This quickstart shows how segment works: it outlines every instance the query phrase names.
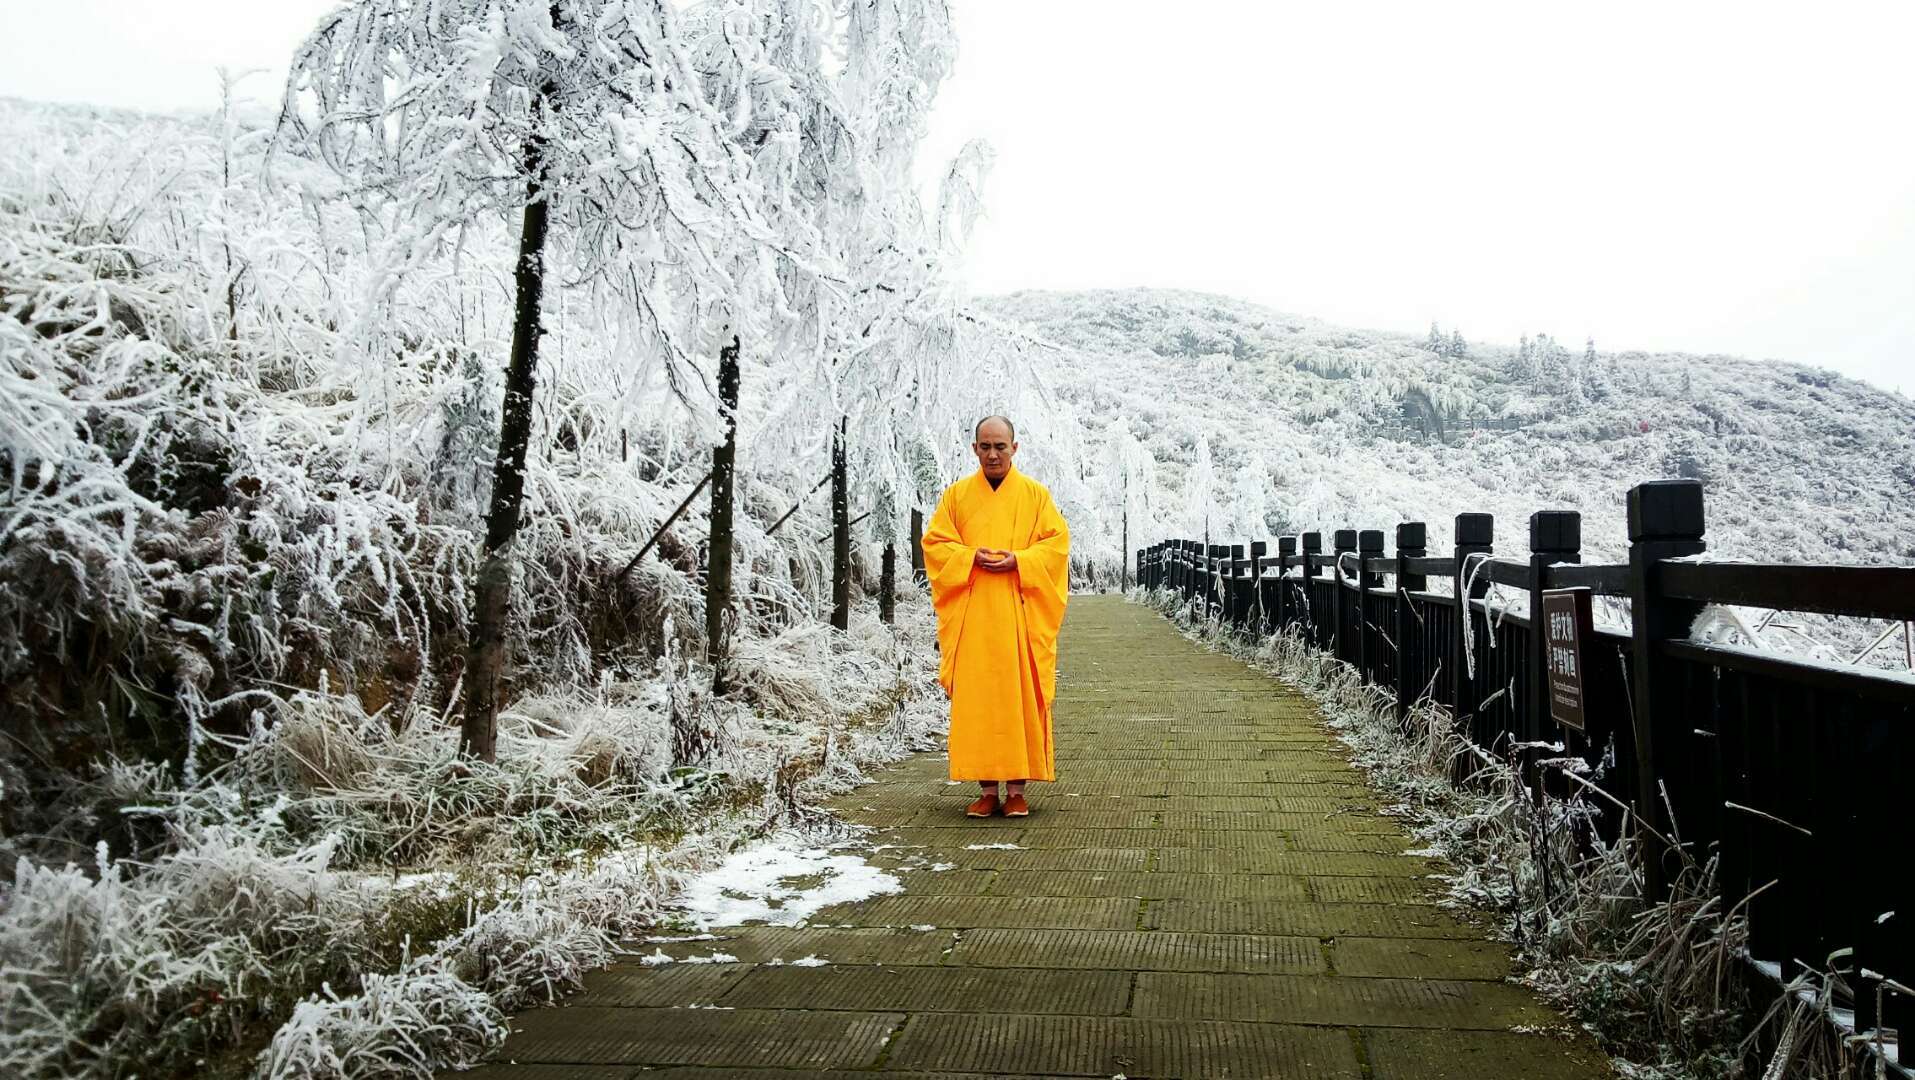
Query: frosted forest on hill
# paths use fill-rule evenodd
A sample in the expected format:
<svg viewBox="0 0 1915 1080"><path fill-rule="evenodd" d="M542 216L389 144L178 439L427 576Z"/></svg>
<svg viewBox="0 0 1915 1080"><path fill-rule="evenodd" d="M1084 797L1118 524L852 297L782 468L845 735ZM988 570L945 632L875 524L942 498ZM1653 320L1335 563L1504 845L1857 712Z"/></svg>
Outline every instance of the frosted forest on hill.
<svg viewBox="0 0 1915 1080"><path fill-rule="evenodd" d="M1915 401L1815 367L1717 356L1617 352L1560 344L1541 334L1521 343L1470 343L1452 329L1426 337L1340 328L1221 296L1137 288L1075 293L1024 292L981 300L978 306L1060 347L1038 355L1037 368L1063 406L1031 429L1033 443L1064 426L1084 449L1081 500L1097 501L1100 470L1133 440L1149 455L1148 481L1133 507L1132 548L1174 535L1228 542L1347 527L1385 529L1403 521L1426 521L1436 549L1445 551L1455 513L1494 512L1502 552L1525 552L1527 516L1539 508L1582 512L1585 559L1621 559L1626 552L1624 493L1639 481L1680 477L1702 479L1708 488L1710 548L1723 559L1880 565L1915 562ZM1514 431L1458 431L1449 442L1406 440L1403 428L1441 430L1492 417L1522 424ZM1109 521L1079 532L1078 550L1116 558Z"/></svg>
<svg viewBox="0 0 1915 1080"><path fill-rule="evenodd" d="M1528 517L1537 509L1581 512L1584 562L1626 562L1626 491L1646 479L1691 478L1706 484L1709 559L1888 566L1915 563L1915 401L1810 366L1714 356L1601 351L1593 341L1573 350L1542 332L1513 344L1471 343L1460 330L1433 328L1426 337L1346 329L1217 295L1137 288L1075 293L1025 292L980 300L979 307L1057 346L1036 354L1035 367L1060 405L1027 435L1038 444L1055 432L1083 450L1076 478L1049 478L1074 523L1097 519L1096 530L1075 529L1075 552L1115 561L1124 462L1130 462L1130 549L1173 537L1232 543L1344 528L1391 530L1400 521L1426 522L1432 554L1447 554L1456 513L1495 514L1499 555L1526 558ZM1698 630L1714 640L1847 664L1877 644L1864 663L1890 672L1909 670L1901 634L1875 621L1797 615L1765 624L1759 612L1739 620L1726 613ZM1598 618L1626 622L1626 607L1607 602ZM1493 598L1521 610L1523 598Z"/></svg>

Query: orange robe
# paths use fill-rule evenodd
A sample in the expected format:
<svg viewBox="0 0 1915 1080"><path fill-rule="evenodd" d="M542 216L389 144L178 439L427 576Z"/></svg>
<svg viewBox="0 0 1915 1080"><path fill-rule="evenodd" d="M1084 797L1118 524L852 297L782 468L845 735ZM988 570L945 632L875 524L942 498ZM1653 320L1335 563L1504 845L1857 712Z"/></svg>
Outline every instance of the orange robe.
<svg viewBox="0 0 1915 1080"><path fill-rule="evenodd" d="M1051 711L1055 691L1056 643L1068 596L1068 529L1046 488L1012 469L994 490L980 471L945 490L921 540L925 565L939 622L940 680L951 702L949 760L951 780L1055 780ZM1011 573L998 573L976 568L973 560L979 547L1013 551L1019 567Z"/></svg>

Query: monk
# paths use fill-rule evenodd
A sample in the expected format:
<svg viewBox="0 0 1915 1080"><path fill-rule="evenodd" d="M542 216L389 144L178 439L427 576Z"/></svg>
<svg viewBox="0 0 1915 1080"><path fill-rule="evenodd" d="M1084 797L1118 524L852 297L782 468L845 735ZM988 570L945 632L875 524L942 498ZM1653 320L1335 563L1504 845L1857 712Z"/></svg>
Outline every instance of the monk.
<svg viewBox="0 0 1915 1080"><path fill-rule="evenodd" d="M1069 533L1046 488L1012 468L1018 445L1011 421L994 415L976 425L973 448L980 470L944 491L921 542L939 625L940 681L951 702L949 761L951 779L978 781L983 794L966 809L969 817L987 817L1001 809L1009 817L1027 816L1026 782L1055 780L1051 718L1055 687L1056 644L1067 600ZM1000 805L999 782L1007 789Z"/></svg>

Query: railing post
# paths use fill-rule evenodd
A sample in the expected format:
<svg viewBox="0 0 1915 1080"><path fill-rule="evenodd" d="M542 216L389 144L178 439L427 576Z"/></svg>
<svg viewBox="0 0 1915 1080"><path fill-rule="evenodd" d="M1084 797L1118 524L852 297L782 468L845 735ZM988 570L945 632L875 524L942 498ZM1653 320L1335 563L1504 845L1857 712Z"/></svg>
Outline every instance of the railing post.
<svg viewBox="0 0 1915 1080"><path fill-rule="evenodd" d="M1202 601L1202 614L1205 620L1209 619L1213 586L1213 563L1216 552L1216 544L1204 543L1201 549L1197 578L1198 591Z"/></svg>
<svg viewBox="0 0 1915 1080"><path fill-rule="evenodd" d="M1551 734L1549 720L1548 633L1543 621L1542 595L1546 586L1547 568L1551 565L1580 562L1580 513L1573 511L1540 511L1532 514L1529 525L1530 562L1528 570L1531 631L1526 652L1530 671L1523 704L1530 717L1523 726L1525 741L1548 741Z"/></svg>
<svg viewBox="0 0 1915 1080"><path fill-rule="evenodd" d="M1212 552L1207 575L1207 613L1213 614L1221 625L1227 618L1227 610L1225 604L1227 597L1227 583L1225 579L1229 549L1228 545L1218 544L1212 546Z"/></svg>
<svg viewBox="0 0 1915 1080"><path fill-rule="evenodd" d="M1180 562L1181 570L1181 586L1187 602L1194 602L1196 594L1195 588L1198 544L1193 540L1182 541Z"/></svg>
<svg viewBox="0 0 1915 1080"><path fill-rule="evenodd" d="M1488 579L1480 576L1474 585L1470 584L1469 564L1475 561L1474 556L1488 557L1493 549L1494 522L1492 515L1477 513L1458 514L1455 520L1454 547L1455 570L1453 594L1457 602L1457 613L1451 646L1453 700L1453 715L1460 721L1472 714L1480 703L1468 653L1472 647L1469 622L1472 617L1470 601L1487 595Z"/></svg>
<svg viewBox="0 0 1915 1080"><path fill-rule="evenodd" d="M1323 544L1321 532L1305 532L1302 537L1302 557L1303 579L1302 583L1303 623L1308 641L1314 646L1320 647L1322 642L1321 628L1329 625L1324 614L1316 603L1313 586L1315 578L1321 570Z"/></svg>
<svg viewBox="0 0 1915 1080"><path fill-rule="evenodd" d="M1342 569L1345 555L1356 551L1357 531L1353 529L1338 529L1333 533L1334 557L1330 564L1332 587L1330 651L1341 660L1346 634L1343 615L1345 597L1341 584Z"/></svg>
<svg viewBox="0 0 1915 1080"><path fill-rule="evenodd" d="M1186 603L1194 601L1195 559L1196 541L1185 540L1179 542L1178 561L1178 582L1180 594Z"/></svg>
<svg viewBox="0 0 1915 1080"><path fill-rule="evenodd" d="M1381 576L1370 570L1372 561L1383 558L1384 548L1383 533L1379 530L1361 530L1358 535L1358 564L1355 638L1357 647L1357 666L1367 682L1372 680L1373 671L1380 664L1382 653L1379 643L1373 642L1374 632L1368 615L1369 593L1372 588L1381 587Z"/></svg>
<svg viewBox="0 0 1915 1080"><path fill-rule="evenodd" d="M1298 558L1298 538L1294 536L1279 537L1278 573L1276 593L1277 597L1277 608L1274 627L1275 632L1281 633L1288 627L1291 617L1289 610L1289 597L1290 587L1286 579L1287 571Z"/></svg>
<svg viewBox="0 0 1915 1080"><path fill-rule="evenodd" d="M1240 589L1237 562L1244 558L1245 546L1241 544L1230 545L1228 571L1224 588L1224 605L1225 617L1230 624L1241 628L1246 621L1249 608L1247 598L1239 595Z"/></svg>
<svg viewBox="0 0 1915 1080"><path fill-rule="evenodd" d="M1415 703L1415 695L1419 689L1409 681L1408 640L1412 623L1418 617L1408 593L1423 591L1427 588L1427 576L1408 573L1403 563L1405 559L1426 557L1426 529L1423 522L1399 523L1395 532L1395 546L1398 569L1394 594L1394 632L1397 651L1397 663L1394 669L1398 719L1405 718ZM1426 661L1430 650L1427 634L1417 633L1418 656Z"/></svg>
<svg viewBox="0 0 1915 1080"><path fill-rule="evenodd" d="M1250 598L1250 612L1254 620L1254 636L1260 638L1268 632L1266 608L1263 602L1263 567L1264 557L1268 549L1266 541L1258 540L1250 543L1251 573L1249 592Z"/></svg>
<svg viewBox="0 0 1915 1080"><path fill-rule="evenodd" d="M1631 680L1635 749L1637 815L1667 837L1669 823L1660 808L1662 772L1657 761L1658 748L1676 752L1690 741L1680 735L1685 718L1680 715L1678 689L1669 685L1669 667L1660 656L1661 642L1685 636L1703 606L1697 602L1664 598L1659 591L1659 562L1695 555L1705 551L1703 486L1694 480L1663 480L1639 484L1628 493L1629 575L1633 633ZM1645 875L1649 898L1659 898L1667 885L1666 853L1645 837Z"/></svg>

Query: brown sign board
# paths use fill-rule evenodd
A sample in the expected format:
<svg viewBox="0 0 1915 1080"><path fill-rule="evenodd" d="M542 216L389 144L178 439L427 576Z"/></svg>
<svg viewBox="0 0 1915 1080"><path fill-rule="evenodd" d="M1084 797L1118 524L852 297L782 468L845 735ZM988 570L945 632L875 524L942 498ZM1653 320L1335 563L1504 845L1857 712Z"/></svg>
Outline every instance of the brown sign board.
<svg viewBox="0 0 1915 1080"><path fill-rule="evenodd" d="M1544 591L1542 595L1543 625L1546 629L1545 652L1550 716L1564 726L1582 732L1586 726L1586 705L1583 645L1593 640L1592 593L1586 588Z"/></svg>

